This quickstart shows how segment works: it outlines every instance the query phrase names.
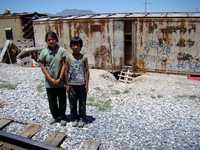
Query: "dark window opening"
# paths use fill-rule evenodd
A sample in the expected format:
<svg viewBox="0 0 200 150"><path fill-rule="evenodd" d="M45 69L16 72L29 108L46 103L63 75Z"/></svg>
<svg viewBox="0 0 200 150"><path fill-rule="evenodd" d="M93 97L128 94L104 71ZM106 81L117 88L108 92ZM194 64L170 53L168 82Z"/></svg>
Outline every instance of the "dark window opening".
<svg viewBox="0 0 200 150"><path fill-rule="evenodd" d="M10 28L6 28L5 31L6 36L6 40L13 40L13 36L12 29Z"/></svg>

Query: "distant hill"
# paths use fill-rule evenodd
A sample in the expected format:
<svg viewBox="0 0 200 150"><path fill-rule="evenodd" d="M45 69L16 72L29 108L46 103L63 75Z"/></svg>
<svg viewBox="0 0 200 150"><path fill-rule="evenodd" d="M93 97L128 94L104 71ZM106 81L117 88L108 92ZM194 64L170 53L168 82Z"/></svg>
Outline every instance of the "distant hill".
<svg viewBox="0 0 200 150"><path fill-rule="evenodd" d="M92 11L88 10L72 9L66 9L62 11L55 14L47 14L50 16L62 16L77 15L83 15L92 14L96 14Z"/></svg>

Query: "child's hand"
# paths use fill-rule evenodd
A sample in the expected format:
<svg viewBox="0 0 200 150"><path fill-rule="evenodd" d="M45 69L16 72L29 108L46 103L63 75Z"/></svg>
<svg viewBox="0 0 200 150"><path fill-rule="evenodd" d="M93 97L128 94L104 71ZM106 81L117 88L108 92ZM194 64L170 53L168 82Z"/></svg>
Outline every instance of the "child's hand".
<svg viewBox="0 0 200 150"><path fill-rule="evenodd" d="M60 81L59 79L56 80L52 78L51 81L52 83L55 87L59 85Z"/></svg>
<svg viewBox="0 0 200 150"><path fill-rule="evenodd" d="M68 94L69 90L69 85L65 85L66 91Z"/></svg>
<svg viewBox="0 0 200 150"><path fill-rule="evenodd" d="M60 79L54 80L54 83L52 83L56 86L58 86L60 82Z"/></svg>
<svg viewBox="0 0 200 150"><path fill-rule="evenodd" d="M87 84L85 85L86 91L87 94L89 89L89 88Z"/></svg>

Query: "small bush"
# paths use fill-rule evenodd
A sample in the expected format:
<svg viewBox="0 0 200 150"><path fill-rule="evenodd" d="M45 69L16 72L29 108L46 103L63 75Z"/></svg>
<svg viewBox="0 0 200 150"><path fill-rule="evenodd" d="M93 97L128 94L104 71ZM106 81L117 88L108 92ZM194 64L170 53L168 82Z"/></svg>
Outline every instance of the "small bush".
<svg viewBox="0 0 200 150"><path fill-rule="evenodd" d="M12 90L16 89L17 85L16 83L12 83L8 81L0 80L0 89L5 89Z"/></svg>
<svg viewBox="0 0 200 150"><path fill-rule="evenodd" d="M113 90L112 93L113 94L117 95L121 94L119 90Z"/></svg>
<svg viewBox="0 0 200 150"><path fill-rule="evenodd" d="M101 90L101 89L102 88L98 87L93 88L98 91Z"/></svg>
<svg viewBox="0 0 200 150"><path fill-rule="evenodd" d="M195 95L177 95L179 96L175 96L179 99L186 99L184 98L192 100L196 99L200 99L200 97Z"/></svg>
<svg viewBox="0 0 200 150"><path fill-rule="evenodd" d="M110 111L112 108L111 104L111 100L109 98L109 100L102 102L101 105L98 106L98 110L103 111Z"/></svg>
<svg viewBox="0 0 200 150"><path fill-rule="evenodd" d="M127 89L122 92L125 94L129 93L129 90Z"/></svg>
<svg viewBox="0 0 200 150"><path fill-rule="evenodd" d="M89 97L87 101L87 105L90 106L94 106L95 107L100 111L107 111L111 110L112 106L111 105L111 100L110 99L105 101L99 100L97 100L93 97Z"/></svg>
<svg viewBox="0 0 200 150"><path fill-rule="evenodd" d="M39 93L43 93L45 88L44 87L44 81L42 79L39 84L37 86L37 90Z"/></svg>

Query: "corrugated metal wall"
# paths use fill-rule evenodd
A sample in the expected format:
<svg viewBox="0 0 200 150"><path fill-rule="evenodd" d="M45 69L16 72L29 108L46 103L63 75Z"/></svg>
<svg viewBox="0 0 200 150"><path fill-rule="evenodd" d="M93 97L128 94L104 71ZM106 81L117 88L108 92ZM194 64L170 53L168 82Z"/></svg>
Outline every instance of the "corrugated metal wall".
<svg viewBox="0 0 200 150"><path fill-rule="evenodd" d="M123 55L123 41L124 37L123 32L123 21L115 22L112 20L107 19L99 20L89 20L85 19L83 20L54 20L39 22L34 22L34 28L35 42L36 46L43 46L46 44L44 38L46 32L50 30L55 31L58 35L60 40L60 44L65 47L69 51L71 51L69 45L70 40L75 34L79 34L81 38L82 38L84 42L82 50L83 53L86 54L89 60L89 65L92 67L111 70L113 69L120 69L122 65Z"/></svg>
<svg viewBox="0 0 200 150"><path fill-rule="evenodd" d="M200 18L190 17L181 18L159 17L155 18L149 17L134 17L136 18L116 19L107 18L101 19L77 19L73 20L61 19L54 20L52 19L44 21L35 21L34 24L35 40L36 46L46 45L45 44L44 38L46 31L53 30L59 35L60 40L60 44L70 51L69 44L70 39L76 34L80 35L84 42L83 51L88 57L90 66L97 68L108 69L114 71L120 70L120 69L127 61L124 59L129 58L134 60L128 60L129 64L131 61L133 66L140 70L147 71L152 71L170 73L187 73L189 72L196 73L200 72ZM131 25L125 25L125 20L132 23L131 28L132 32L127 29L125 29ZM131 40L131 46L126 50L126 40ZM129 33L133 37L130 39ZM130 57L126 55L134 55Z"/></svg>
<svg viewBox="0 0 200 150"><path fill-rule="evenodd" d="M136 40L137 48L137 66L140 70L155 71L159 72L182 73L187 73L189 72L196 73L200 72L200 19L198 18L155 18L142 18L137 20L137 26Z"/></svg>

